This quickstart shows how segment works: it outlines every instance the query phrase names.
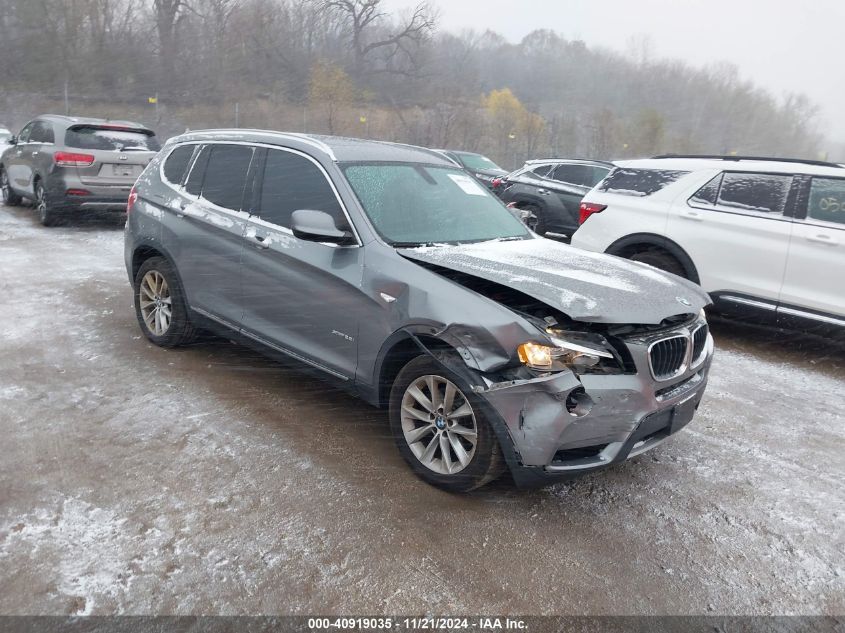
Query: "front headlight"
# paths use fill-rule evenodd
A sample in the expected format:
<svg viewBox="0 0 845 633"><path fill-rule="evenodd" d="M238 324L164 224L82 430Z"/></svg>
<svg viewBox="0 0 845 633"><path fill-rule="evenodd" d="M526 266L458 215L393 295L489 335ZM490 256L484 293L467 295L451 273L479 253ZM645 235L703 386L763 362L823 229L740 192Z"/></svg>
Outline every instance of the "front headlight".
<svg viewBox="0 0 845 633"><path fill-rule="evenodd" d="M600 362L603 358L614 359L614 355L609 351L554 337L550 337L554 347L532 342L526 342L519 346L517 351L520 361L530 368L542 371L560 371L567 368L575 369L592 367Z"/></svg>

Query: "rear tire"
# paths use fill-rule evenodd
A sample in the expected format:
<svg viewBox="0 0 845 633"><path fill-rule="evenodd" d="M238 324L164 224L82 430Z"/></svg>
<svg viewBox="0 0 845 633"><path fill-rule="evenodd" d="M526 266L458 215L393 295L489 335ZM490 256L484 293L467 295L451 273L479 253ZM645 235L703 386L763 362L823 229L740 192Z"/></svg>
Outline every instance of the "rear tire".
<svg viewBox="0 0 845 633"><path fill-rule="evenodd" d="M35 202L36 208L41 224L46 227L56 226L60 219L60 215L56 207L49 201L42 181L38 180L35 184Z"/></svg>
<svg viewBox="0 0 845 633"><path fill-rule="evenodd" d="M541 211L536 205L525 205L520 207L522 210L530 212L534 216L534 220L529 218L526 222L527 226L538 235L545 235L547 230L545 221L541 216Z"/></svg>
<svg viewBox="0 0 845 633"><path fill-rule="evenodd" d="M689 279L689 275L679 260L669 253L659 248L655 247L635 253L629 256L629 260L647 264L659 269L676 275L685 279Z"/></svg>
<svg viewBox="0 0 845 633"><path fill-rule="evenodd" d="M505 468L504 458L492 427L482 413L481 404L468 385L457 375L429 356L420 356L407 363L397 376L391 389L389 410L391 430L400 453L416 475L431 485L453 492L468 492L489 483L501 475Z"/></svg>
<svg viewBox="0 0 845 633"><path fill-rule="evenodd" d="M2 199L4 204L8 206L17 206L21 204L22 200L21 196L15 193L12 189L5 168L0 167L0 191L2 191Z"/></svg>
<svg viewBox="0 0 845 633"><path fill-rule="evenodd" d="M134 298L136 314L140 327L148 339L157 346L169 348L187 344L196 339L196 329L191 322L181 286L175 270L168 260L162 257L152 257L142 264L135 278L134 287Z"/></svg>

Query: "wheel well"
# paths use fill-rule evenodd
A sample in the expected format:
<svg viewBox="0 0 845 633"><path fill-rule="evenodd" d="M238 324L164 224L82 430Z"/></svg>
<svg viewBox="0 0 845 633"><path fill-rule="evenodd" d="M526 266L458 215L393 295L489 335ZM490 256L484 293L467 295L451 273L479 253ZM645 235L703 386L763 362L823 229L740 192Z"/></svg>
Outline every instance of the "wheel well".
<svg viewBox="0 0 845 633"><path fill-rule="evenodd" d="M676 259L683 268L688 279L697 284L701 282L696 268L692 260L684 250L674 242L664 237L657 235L642 234L626 237L612 244L605 252L614 255L626 258L630 258L634 254L646 251L660 251Z"/></svg>
<svg viewBox="0 0 845 633"><path fill-rule="evenodd" d="M154 248L149 246L140 246L134 250L132 261L132 279L134 280L137 276L138 272L145 261L153 257L165 257L162 253Z"/></svg>
<svg viewBox="0 0 845 633"><path fill-rule="evenodd" d="M379 378L377 386L378 394L378 407L384 407L388 405L391 388L398 374L404 366L414 358L425 353L413 338L407 337L396 342L385 354L380 367ZM417 335L417 340L427 349L431 351L440 350L458 353L453 347L441 340L431 336Z"/></svg>

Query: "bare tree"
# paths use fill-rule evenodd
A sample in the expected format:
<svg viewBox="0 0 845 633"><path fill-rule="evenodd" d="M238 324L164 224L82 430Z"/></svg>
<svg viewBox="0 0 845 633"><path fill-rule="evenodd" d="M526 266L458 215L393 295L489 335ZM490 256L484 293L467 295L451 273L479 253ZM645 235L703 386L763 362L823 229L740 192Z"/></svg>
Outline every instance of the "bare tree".
<svg viewBox="0 0 845 633"><path fill-rule="evenodd" d="M153 0L154 20L159 42L159 49L158 54L160 75L159 80L160 84L166 86L171 84L173 79L175 63L178 58L179 49L178 28L185 19L191 7L188 0Z"/></svg>
<svg viewBox="0 0 845 633"><path fill-rule="evenodd" d="M407 19L398 23L386 25L388 14L381 9L382 0L323 0L322 7L336 13L348 29L349 46L353 56L353 71L358 76L375 73L387 73L409 75L417 74L420 69L420 47L431 37L436 21L436 13L426 1L418 4Z"/></svg>

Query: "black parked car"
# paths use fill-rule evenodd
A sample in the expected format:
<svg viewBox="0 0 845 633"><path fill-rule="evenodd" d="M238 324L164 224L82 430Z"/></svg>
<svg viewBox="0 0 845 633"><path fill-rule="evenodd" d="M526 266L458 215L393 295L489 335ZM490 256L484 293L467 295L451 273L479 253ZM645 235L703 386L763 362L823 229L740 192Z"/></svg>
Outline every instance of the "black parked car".
<svg viewBox="0 0 845 633"><path fill-rule="evenodd" d="M506 203L532 213L527 224L538 234L552 233L571 236L579 227L579 206L582 198L613 169L614 165L608 162L566 159L530 160L520 169L506 176L496 190L501 199Z"/></svg>
<svg viewBox="0 0 845 633"><path fill-rule="evenodd" d="M454 163L468 171L489 188L493 189L493 180L500 179L508 174L506 171L500 167L490 159L480 154L476 153L461 151L438 149L436 151L444 155Z"/></svg>

